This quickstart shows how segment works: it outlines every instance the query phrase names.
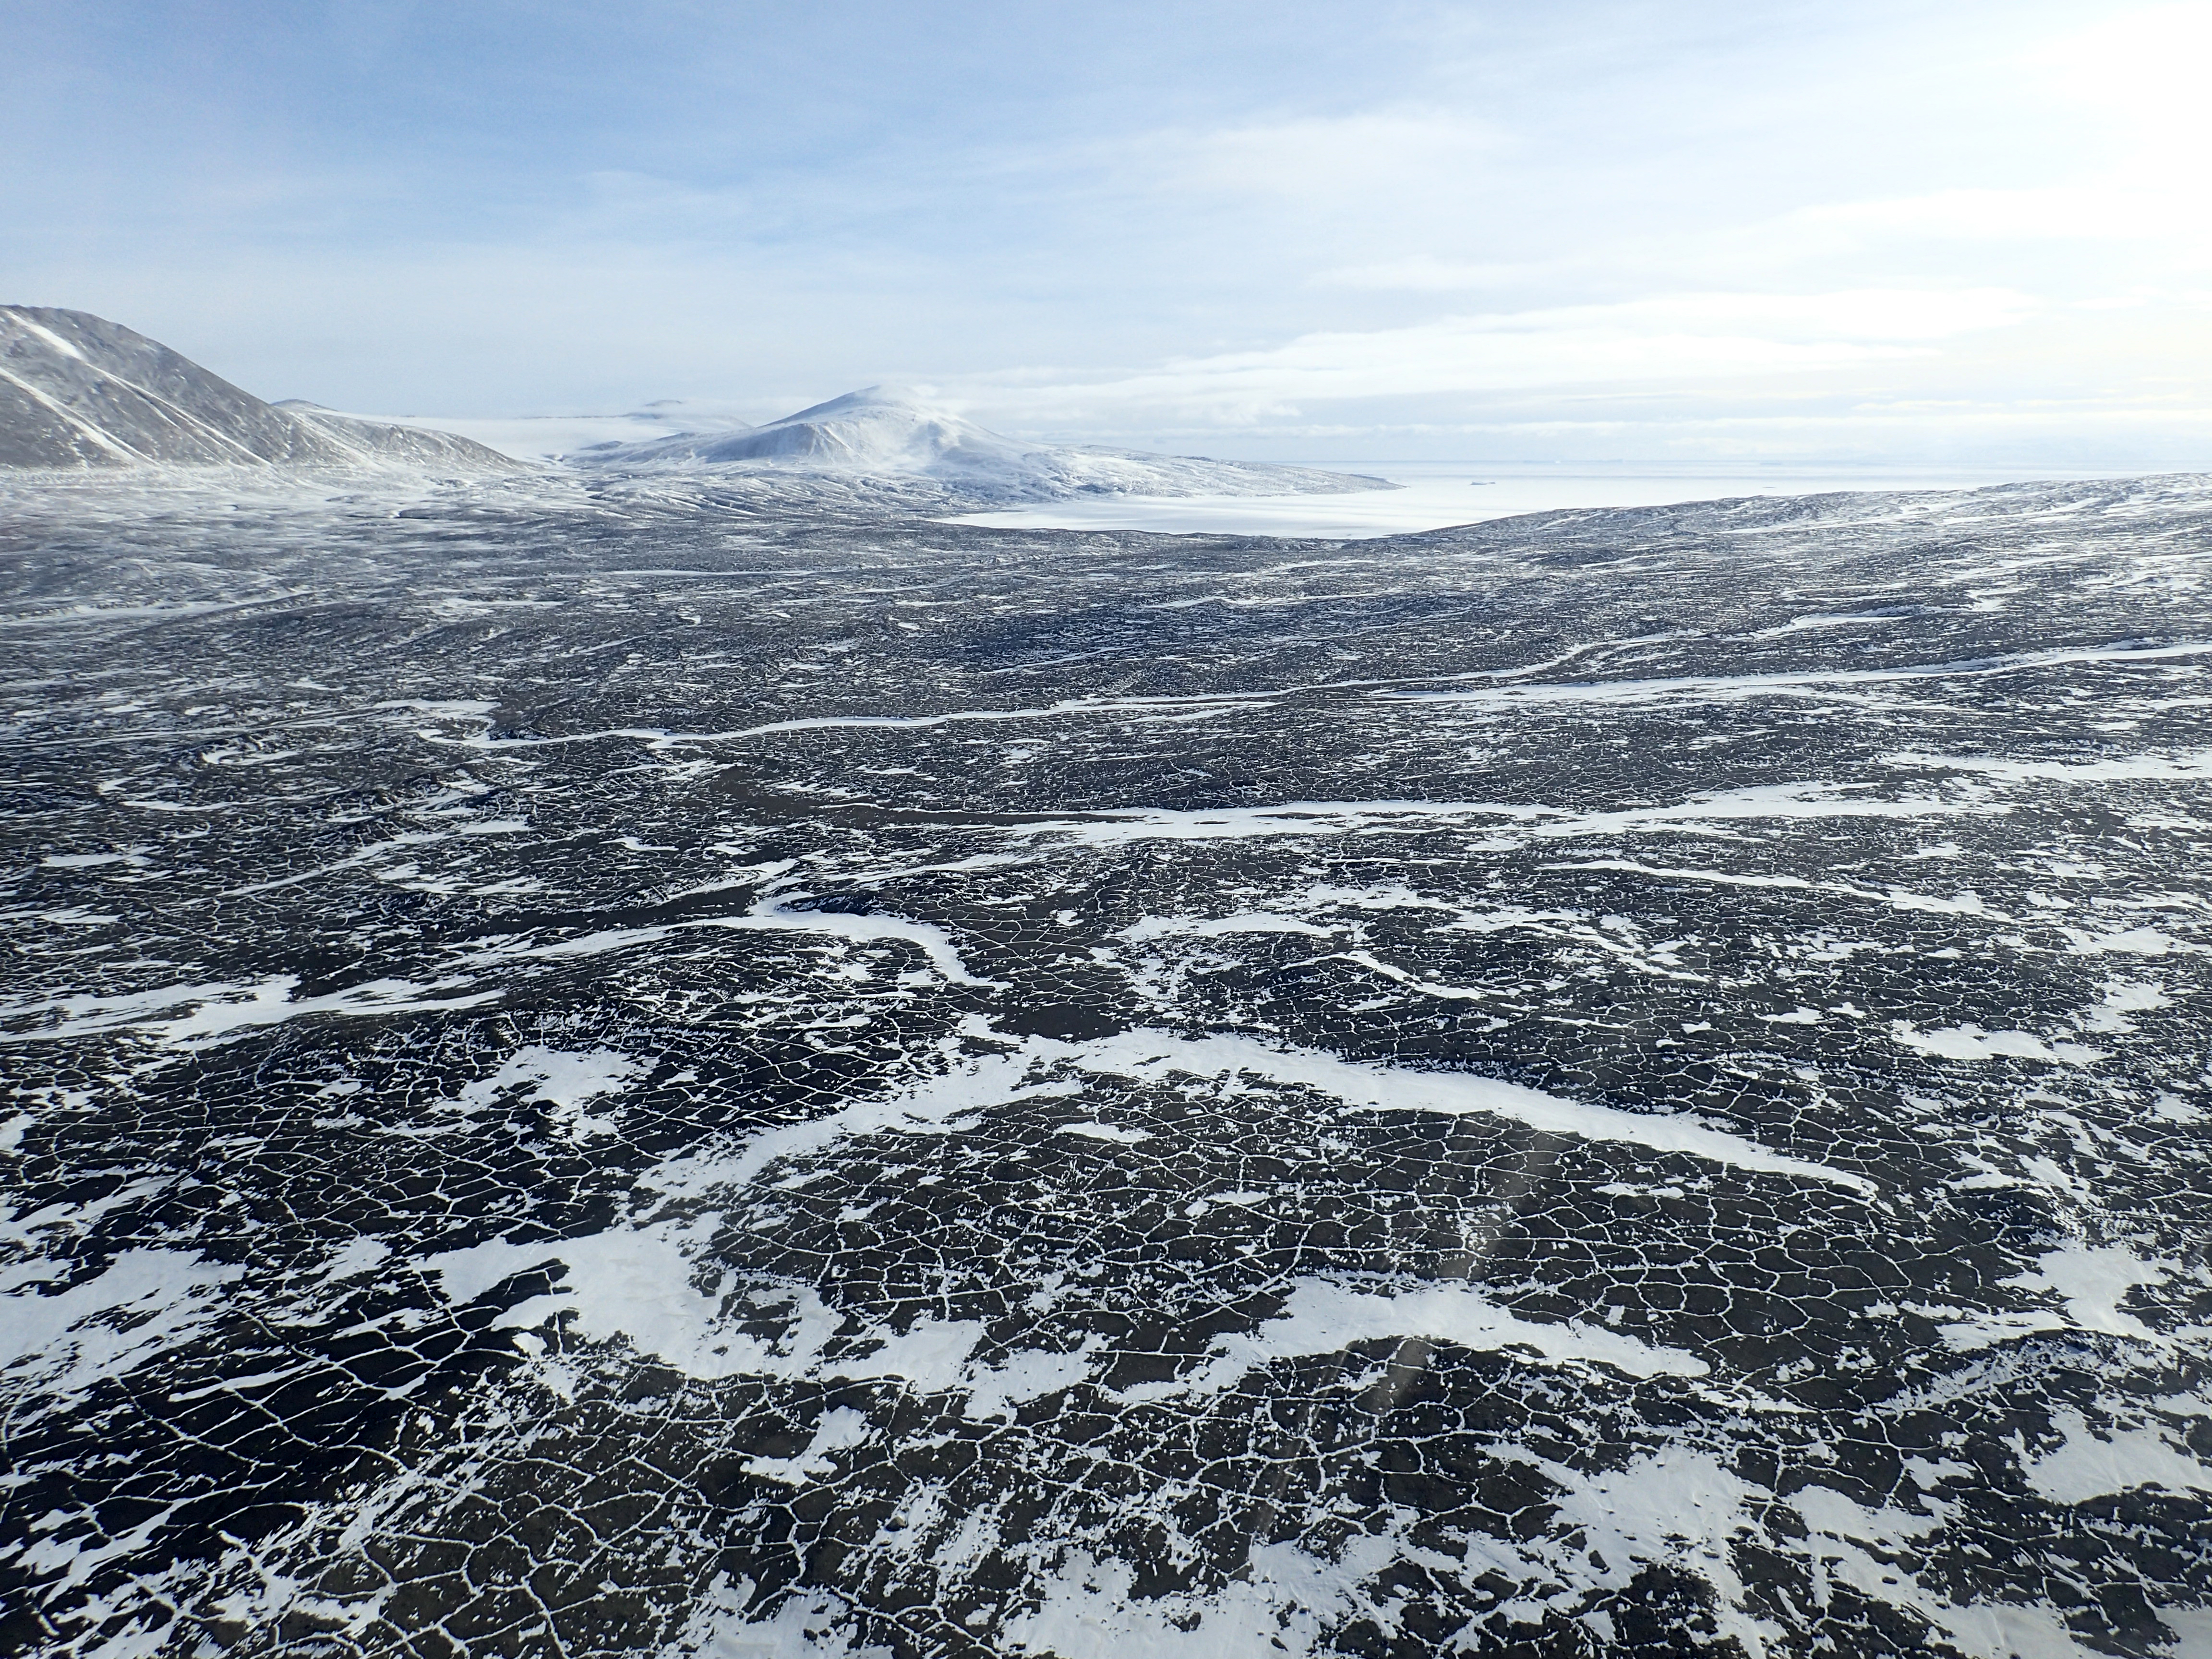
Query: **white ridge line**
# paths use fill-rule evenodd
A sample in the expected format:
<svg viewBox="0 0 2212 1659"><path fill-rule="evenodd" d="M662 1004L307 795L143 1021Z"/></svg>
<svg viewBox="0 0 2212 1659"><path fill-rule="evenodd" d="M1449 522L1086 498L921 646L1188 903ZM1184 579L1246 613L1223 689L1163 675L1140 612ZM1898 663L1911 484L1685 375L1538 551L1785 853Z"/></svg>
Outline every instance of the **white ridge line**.
<svg viewBox="0 0 2212 1659"><path fill-rule="evenodd" d="M1538 1131L1595 1141L1632 1144L1660 1152L1680 1152L1737 1169L1816 1181L1845 1188L1871 1200L1879 1194L1875 1183L1855 1173L1771 1151L1745 1137L1708 1127L1686 1115L1638 1113L1581 1102L1473 1073L1430 1071L1351 1061L1318 1050L1274 1047L1241 1035L1184 1039L1158 1030L1140 1030L1078 1044L1031 1037L1023 1046L1043 1058L1065 1060L1085 1071L1143 1079L1163 1069L1204 1078L1241 1073L1279 1084L1304 1085L1335 1097L1349 1109L1492 1116L1516 1121Z"/></svg>
<svg viewBox="0 0 2212 1659"><path fill-rule="evenodd" d="M926 729L957 721L1015 721L1075 715L1191 707L1265 706L1284 693L1270 691L1121 700L1072 699L1037 708L959 710L917 716L866 715L806 717L716 732L681 732L662 728L624 727L526 739L493 739L489 736L445 740L469 747L506 751L624 738L671 744L720 743L788 732L852 728Z"/></svg>
<svg viewBox="0 0 2212 1659"><path fill-rule="evenodd" d="M58 402L31 383L0 367L0 376L23 391L35 401L44 405L101 447L125 459L145 461L150 458L111 437L103 430Z"/></svg>
<svg viewBox="0 0 2212 1659"><path fill-rule="evenodd" d="M1936 678L1985 677L2075 663L2150 661L2212 653L2212 641L2152 647L2089 647L1887 670L1864 670L1733 676L1711 675L1660 679L1542 683L1474 690L1374 692L1376 697L1390 701L1567 701L1644 696L1702 690L1786 689L1790 687L1878 684Z"/></svg>

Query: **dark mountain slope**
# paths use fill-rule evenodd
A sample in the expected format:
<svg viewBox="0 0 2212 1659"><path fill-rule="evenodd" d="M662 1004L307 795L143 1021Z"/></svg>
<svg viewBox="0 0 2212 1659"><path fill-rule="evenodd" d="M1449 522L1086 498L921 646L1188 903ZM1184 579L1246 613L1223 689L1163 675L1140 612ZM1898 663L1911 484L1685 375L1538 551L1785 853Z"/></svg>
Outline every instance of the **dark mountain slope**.
<svg viewBox="0 0 2212 1659"><path fill-rule="evenodd" d="M163 465L328 468L439 466L478 471L518 471L521 464L467 439L340 416L309 407L275 407L222 379L157 341L88 313L52 307L0 307L0 466L55 469Z"/></svg>

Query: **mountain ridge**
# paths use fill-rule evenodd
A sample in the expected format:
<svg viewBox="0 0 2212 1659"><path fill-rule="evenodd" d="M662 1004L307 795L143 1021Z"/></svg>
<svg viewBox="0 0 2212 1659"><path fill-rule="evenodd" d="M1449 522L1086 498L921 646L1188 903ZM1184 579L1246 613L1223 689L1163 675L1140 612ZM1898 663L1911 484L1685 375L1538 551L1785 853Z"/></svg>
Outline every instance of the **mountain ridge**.
<svg viewBox="0 0 2212 1659"><path fill-rule="evenodd" d="M842 394L757 427L723 419L647 438L605 441L556 455L556 463L596 488L702 487L754 511L932 514L1091 496L1271 495L1349 493L1399 487L1364 475L1091 446L1032 442L991 431L953 410L896 385L878 385ZM455 433L331 410L301 398L265 403L156 340L88 312L0 305L0 468L90 472L158 467L451 473L538 471L535 463Z"/></svg>
<svg viewBox="0 0 2212 1659"><path fill-rule="evenodd" d="M527 471L527 465L464 437L344 416L298 401L275 405L243 391L161 343L93 313L57 307L0 305L0 467L72 471L167 465L342 470L435 468L478 471Z"/></svg>
<svg viewBox="0 0 2212 1659"><path fill-rule="evenodd" d="M598 445L563 458L580 467L629 474L699 472L732 481L808 474L840 481L871 477L897 481L910 489L934 488L951 506L1045 501L1085 495L1141 495L1328 494L1397 488L1384 479L1316 470L1086 446L1030 443L991 431L953 410L896 386L874 386L841 395L760 426L684 433L636 442Z"/></svg>

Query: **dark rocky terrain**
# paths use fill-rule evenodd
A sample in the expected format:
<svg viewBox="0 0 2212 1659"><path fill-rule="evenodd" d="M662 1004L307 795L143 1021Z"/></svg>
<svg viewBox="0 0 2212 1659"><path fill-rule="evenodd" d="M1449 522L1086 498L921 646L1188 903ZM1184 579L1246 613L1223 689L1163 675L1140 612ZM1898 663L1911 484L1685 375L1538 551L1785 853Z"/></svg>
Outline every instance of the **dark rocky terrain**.
<svg viewBox="0 0 2212 1659"><path fill-rule="evenodd" d="M903 519L784 517L703 484L512 483L341 495L21 487L0 521L9 708L0 1224L0 1646L37 1655L1662 1655L2189 1656L2212 1651L2212 1181L2208 1181L2212 482L2173 479L1548 514L1395 540L1338 543L984 531Z"/></svg>

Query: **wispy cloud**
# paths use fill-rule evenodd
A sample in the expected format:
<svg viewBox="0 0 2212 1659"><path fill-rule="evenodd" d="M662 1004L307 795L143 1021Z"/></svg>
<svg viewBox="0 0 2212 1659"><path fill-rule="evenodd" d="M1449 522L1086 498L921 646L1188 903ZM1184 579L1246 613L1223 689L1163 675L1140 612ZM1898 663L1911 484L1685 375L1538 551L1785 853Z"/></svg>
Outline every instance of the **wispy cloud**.
<svg viewBox="0 0 2212 1659"><path fill-rule="evenodd" d="M1145 143L1168 185L1188 191L1237 197L1265 195L1304 206L1368 208L1380 198L1456 196L1496 173L1514 145L1511 137L1493 124L1462 112L1438 109L1394 108L1149 136Z"/></svg>
<svg viewBox="0 0 2212 1659"><path fill-rule="evenodd" d="M1419 293L1459 293L1528 281L1540 273L1528 265L1449 260L1428 254L1416 254L1400 258L1321 270L1307 280L1315 286Z"/></svg>
<svg viewBox="0 0 2212 1659"><path fill-rule="evenodd" d="M1959 291L1863 290L1798 295L1711 293L1656 297L1616 304L1454 317L1385 331L1312 332L1270 349L1176 359L1152 369L1098 380L1008 388L990 401L1048 418L1146 409L1168 420L1208 418L1228 425L1299 416L1308 406L1395 398L1590 386L1699 385L1780 374L1798 374L1929 354L1935 343L1970 331L2009 328L2040 309L2031 297L2001 289Z"/></svg>

